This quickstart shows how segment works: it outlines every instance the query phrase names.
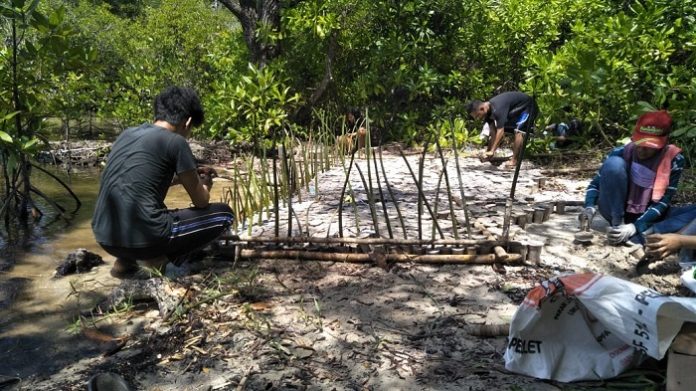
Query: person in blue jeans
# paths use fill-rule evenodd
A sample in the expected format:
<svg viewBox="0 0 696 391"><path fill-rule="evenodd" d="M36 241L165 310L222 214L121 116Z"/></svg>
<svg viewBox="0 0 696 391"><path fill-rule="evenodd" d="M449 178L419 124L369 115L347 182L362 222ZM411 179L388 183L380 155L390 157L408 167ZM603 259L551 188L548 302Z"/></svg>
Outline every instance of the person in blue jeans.
<svg viewBox="0 0 696 391"><path fill-rule="evenodd" d="M678 208L671 208L672 198L676 192L685 161L680 148L667 142L672 128L672 117L665 111L647 112L640 116L635 127L629 144L614 149L608 156L587 188L584 207L579 218L592 220L597 211L611 224L606 237L610 244L618 245L626 242L645 243L642 234L657 222L664 221L663 232L675 232L685 225L682 220L689 217L675 217L685 212Z"/></svg>

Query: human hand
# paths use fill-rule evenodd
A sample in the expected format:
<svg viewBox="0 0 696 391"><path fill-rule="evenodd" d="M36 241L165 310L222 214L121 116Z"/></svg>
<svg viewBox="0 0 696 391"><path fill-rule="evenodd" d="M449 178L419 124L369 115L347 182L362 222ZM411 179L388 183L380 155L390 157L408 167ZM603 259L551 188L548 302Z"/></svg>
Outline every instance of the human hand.
<svg viewBox="0 0 696 391"><path fill-rule="evenodd" d="M608 230L607 235L608 242L611 244L618 244L623 243L629 240L632 236L636 234L637 230L634 224L623 224L616 227L612 227Z"/></svg>
<svg viewBox="0 0 696 391"><path fill-rule="evenodd" d="M209 191L212 187L213 183L213 178L218 176L216 170L211 167L201 166L197 168L197 172L200 180L202 184L206 186Z"/></svg>
<svg viewBox="0 0 696 391"><path fill-rule="evenodd" d="M478 156L480 161L483 162L489 161L494 155L494 152L492 151L483 151Z"/></svg>
<svg viewBox="0 0 696 391"><path fill-rule="evenodd" d="M658 258L663 258L680 250L682 246L681 235L679 234L653 234L646 237L647 241L646 247L648 248L647 254Z"/></svg>
<svg viewBox="0 0 696 391"><path fill-rule="evenodd" d="M592 221L596 213L596 208L592 206L588 207L585 207L578 217L578 220L582 222L585 221Z"/></svg>

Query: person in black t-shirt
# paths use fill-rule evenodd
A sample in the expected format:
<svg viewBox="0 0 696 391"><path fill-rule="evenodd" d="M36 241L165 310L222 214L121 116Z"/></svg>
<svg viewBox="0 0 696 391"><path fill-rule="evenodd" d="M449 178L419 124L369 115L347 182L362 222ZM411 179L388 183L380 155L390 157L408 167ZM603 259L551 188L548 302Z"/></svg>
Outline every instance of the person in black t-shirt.
<svg viewBox="0 0 696 391"><path fill-rule="evenodd" d="M502 139L504 133L514 133L513 155L507 166L515 166L520 155L524 138L524 132L532 133L534 122L538 114L538 108L533 98L521 92L514 91L502 93L484 102L477 100L471 101L466 109L473 118L483 120L489 124L491 134L486 151L482 155L481 159L486 162L493 157Z"/></svg>
<svg viewBox="0 0 696 391"><path fill-rule="evenodd" d="M114 277L125 278L134 275L139 269L136 260L141 260L146 266L163 270L168 262L179 264L184 261L187 254L201 248L224 232L231 224L233 217L232 209L226 204L209 202L214 172L207 168L197 168L193 155L186 139L190 136L192 127L200 125L204 117L199 98L195 91L189 88L169 87L156 96L154 104L155 122L127 129L121 133L113 145L102 176L92 224L92 228L97 241L105 251L117 258L111 273ZM169 186L182 183L190 197L194 207L186 209L168 210L164 202Z"/></svg>

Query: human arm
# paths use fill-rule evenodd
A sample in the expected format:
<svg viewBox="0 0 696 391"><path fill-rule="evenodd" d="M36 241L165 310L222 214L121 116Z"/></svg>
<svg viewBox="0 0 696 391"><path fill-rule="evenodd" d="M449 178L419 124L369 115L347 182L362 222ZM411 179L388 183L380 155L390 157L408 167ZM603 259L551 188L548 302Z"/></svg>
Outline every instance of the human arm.
<svg viewBox="0 0 696 391"><path fill-rule="evenodd" d="M634 223L638 232L641 233L645 231L653 225L658 219L664 215L669 207L676 192L683 168L685 163L685 159L682 154L677 154L672 160L670 172L669 184L664 194L658 202L652 203L640 217Z"/></svg>
<svg viewBox="0 0 696 391"><path fill-rule="evenodd" d="M504 129L502 128L497 128L494 136L486 154L487 157L493 157L499 145L502 140L504 133Z"/></svg>
<svg viewBox="0 0 696 391"><path fill-rule="evenodd" d="M210 188L200 180L198 172L195 170L189 170L178 174L179 180L189 195L194 206L198 208L204 208L208 206L210 197L209 190Z"/></svg>
<svg viewBox="0 0 696 391"><path fill-rule="evenodd" d="M198 166L197 171L198 175L202 183L206 186L208 190L212 189L213 183L213 178L217 177L218 175L215 169L211 167L203 166Z"/></svg>
<svg viewBox="0 0 696 391"><path fill-rule="evenodd" d="M696 249L696 235L685 235L674 233L670 233L668 234L653 234L647 236L647 242L648 254L656 257L663 258L678 251L683 248Z"/></svg>

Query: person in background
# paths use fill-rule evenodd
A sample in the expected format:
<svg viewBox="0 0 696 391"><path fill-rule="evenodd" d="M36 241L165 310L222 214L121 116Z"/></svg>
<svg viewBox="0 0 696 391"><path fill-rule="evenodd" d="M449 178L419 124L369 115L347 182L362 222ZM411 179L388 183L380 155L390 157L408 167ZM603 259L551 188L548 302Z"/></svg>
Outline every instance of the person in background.
<svg viewBox="0 0 696 391"><path fill-rule="evenodd" d="M100 186L92 222L92 227L96 240L106 252L117 258L111 271L113 277L122 278L132 277L139 271L138 260L142 261L145 266L163 271L169 261L178 265L186 259L186 255L203 247L229 228L234 216L229 205L222 203L210 203L210 192L214 171L209 168L197 168L194 158L187 140L193 127L201 125L205 116L197 93L192 89L173 86L166 89L156 96L154 103L154 122L127 129L121 133L114 143L101 177ZM190 197L193 207L173 210L167 208L164 202L169 186L181 183Z"/></svg>
<svg viewBox="0 0 696 391"><path fill-rule="evenodd" d="M549 125L545 128L545 134L550 133L554 139L552 148L566 148L571 145L576 137L579 136L582 130L582 123L578 118L571 117L565 122L554 123Z"/></svg>
<svg viewBox="0 0 696 391"><path fill-rule="evenodd" d="M533 126L538 113L538 107L534 99L525 93L514 91L501 93L484 102L477 100L471 101L467 106L467 111L473 118L482 120L489 124L490 137L486 151L481 156L481 161L488 161L493 158L505 132L514 134L513 151L512 157L505 166L514 167L517 163L523 146L524 134L533 132Z"/></svg>
<svg viewBox="0 0 696 391"><path fill-rule="evenodd" d="M628 242L643 243L642 234L658 221L666 221L661 228L664 232L675 232L676 225L683 224L677 219L669 219L670 214L675 214L670 206L678 185L685 161L680 148L667 142L672 128L672 117L665 111L656 111L643 114L638 118L629 144L614 149L605 160L587 188L584 206L579 218L591 220L598 211L610 224L607 234L608 243L616 245Z"/></svg>

